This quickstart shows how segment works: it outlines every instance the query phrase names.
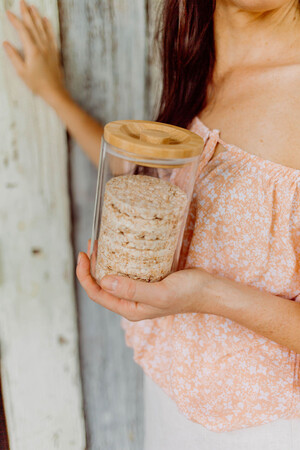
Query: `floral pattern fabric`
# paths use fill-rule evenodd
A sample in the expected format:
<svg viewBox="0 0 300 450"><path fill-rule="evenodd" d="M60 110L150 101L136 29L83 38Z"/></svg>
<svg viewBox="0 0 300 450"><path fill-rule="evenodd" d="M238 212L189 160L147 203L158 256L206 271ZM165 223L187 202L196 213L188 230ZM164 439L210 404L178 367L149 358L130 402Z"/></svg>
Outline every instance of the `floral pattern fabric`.
<svg viewBox="0 0 300 450"><path fill-rule="evenodd" d="M280 418L300 418L300 355L224 317L208 314L188 313L137 322L131 322L123 318L121 324L125 331L127 345L134 348L134 359L143 369L177 404L180 411L188 418L214 431L228 431L267 423ZM196 116L191 124L190 129L204 138L205 145L199 166L181 254L181 268L200 267L210 272L269 292L284 298L288 301L300 301L300 171L258 157L222 141L219 130L209 130ZM226 150L214 156L215 149L218 141Z"/></svg>

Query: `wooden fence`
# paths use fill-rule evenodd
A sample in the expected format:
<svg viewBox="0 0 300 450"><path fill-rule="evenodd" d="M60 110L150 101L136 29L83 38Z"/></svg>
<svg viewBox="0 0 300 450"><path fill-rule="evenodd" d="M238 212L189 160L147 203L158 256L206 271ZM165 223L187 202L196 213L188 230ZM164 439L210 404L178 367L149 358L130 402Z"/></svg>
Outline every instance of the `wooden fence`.
<svg viewBox="0 0 300 450"><path fill-rule="evenodd" d="M53 111L38 98L34 97L19 80L2 52L0 56L0 183L0 326L1 378L10 446L14 450L88 449L115 450L141 450L143 438L143 385L142 370L133 361L132 350L126 347L120 318L90 301L74 279L74 254L86 248L91 231L96 183L96 170L73 140L69 139ZM125 118L152 119L160 87L159 69L153 47L154 20L160 0L34 0L41 12L51 18L60 37L67 87L79 104L102 122ZM0 40L19 42L5 16L5 8L18 13L18 0L0 0Z"/></svg>

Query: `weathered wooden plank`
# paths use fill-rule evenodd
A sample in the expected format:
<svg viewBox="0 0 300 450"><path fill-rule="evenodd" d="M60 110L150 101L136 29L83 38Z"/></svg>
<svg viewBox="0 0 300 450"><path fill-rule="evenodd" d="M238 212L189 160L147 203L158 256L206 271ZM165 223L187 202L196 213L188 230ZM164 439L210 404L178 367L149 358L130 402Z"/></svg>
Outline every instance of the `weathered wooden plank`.
<svg viewBox="0 0 300 450"><path fill-rule="evenodd" d="M156 39L156 33L158 24L162 11L164 0L147 0L147 53L148 57L147 59L146 82L146 91L147 95L146 100L146 116L148 120L155 120L157 116L162 86L162 76L160 56L160 43Z"/></svg>
<svg viewBox="0 0 300 450"><path fill-rule="evenodd" d="M84 2L80 0L60 0L60 6L63 46L63 56L68 87L75 99L88 111L100 120L103 124L111 120L133 118L140 119L147 118L146 103L148 93L146 89L147 62L146 35L146 9L144 0L91 0ZM124 340L124 333L120 326L120 318L90 301L79 285L78 291L80 318L80 344L89 449L130 450L141 450L143 437L143 376L141 368L134 363L132 350L126 347ZM91 233L96 183L96 170L87 159L77 145L71 140L71 162L75 242L76 252L85 248Z"/></svg>
<svg viewBox="0 0 300 450"><path fill-rule="evenodd" d="M67 152L65 131L54 114L42 101L31 94L17 77L4 55L0 51L0 161L0 219L1 225L0 248L1 269L0 284L0 321L1 371L3 391L11 450L54 449L85 449L85 435L78 358L78 341L75 306L72 250L70 240L69 203L67 177ZM18 43L16 36L6 19L4 11L6 6L18 13L18 1L0 2L0 41L6 39ZM57 6L55 1L35 0L36 4L54 23L58 30Z"/></svg>

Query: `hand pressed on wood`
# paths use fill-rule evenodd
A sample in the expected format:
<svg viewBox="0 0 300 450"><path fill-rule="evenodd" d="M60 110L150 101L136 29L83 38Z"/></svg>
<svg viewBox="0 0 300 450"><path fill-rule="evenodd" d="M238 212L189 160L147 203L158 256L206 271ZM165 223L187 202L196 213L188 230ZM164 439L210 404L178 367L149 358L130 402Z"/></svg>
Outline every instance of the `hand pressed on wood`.
<svg viewBox="0 0 300 450"><path fill-rule="evenodd" d="M78 278L82 286L90 298L97 303L131 321L136 321L182 313L198 312L200 313L209 312L210 299L205 292L205 288L211 277L208 273L200 269L189 269L173 273L160 282L150 283L140 281L136 281L126 277L118 276L106 276L101 280L99 285L90 273L90 261L86 253L80 252L76 272Z"/></svg>
<svg viewBox="0 0 300 450"><path fill-rule="evenodd" d="M27 5L23 0L20 3L21 14L22 20L8 10L7 15L11 23L18 33L24 50L24 56L23 58L16 48L6 41L3 44L7 54L19 75L31 90L36 94L49 101L51 96L57 91L64 90L63 77L63 72L60 62L60 58L56 40L52 26L48 19L40 15L36 7Z"/></svg>

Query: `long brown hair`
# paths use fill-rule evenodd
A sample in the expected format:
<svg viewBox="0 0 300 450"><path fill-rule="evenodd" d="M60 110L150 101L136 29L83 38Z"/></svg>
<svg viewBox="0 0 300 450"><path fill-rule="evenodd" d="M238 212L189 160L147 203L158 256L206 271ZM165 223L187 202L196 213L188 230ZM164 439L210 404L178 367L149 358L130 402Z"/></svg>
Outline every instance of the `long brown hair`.
<svg viewBox="0 0 300 450"><path fill-rule="evenodd" d="M163 0L164 4L156 35L161 51L161 63L163 74L162 90L158 114L155 120L179 126L186 128L195 116L205 107L207 87L211 79L215 58L214 36L213 29L213 15L215 7L215 0Z"/></svg>

